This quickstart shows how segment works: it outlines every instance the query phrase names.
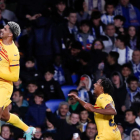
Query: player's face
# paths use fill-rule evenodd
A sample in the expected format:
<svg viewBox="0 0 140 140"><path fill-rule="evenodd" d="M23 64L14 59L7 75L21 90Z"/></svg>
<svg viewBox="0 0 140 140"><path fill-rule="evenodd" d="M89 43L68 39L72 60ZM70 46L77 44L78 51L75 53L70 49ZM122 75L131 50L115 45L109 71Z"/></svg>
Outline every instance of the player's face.
<svg viewBox="0 0 140 140"><path fill-rule="evenodd" d="M133 132L132 135L132 140L140 140L140 134L137 130Z"/></svg>
<svg viewBox="0 0 140 140"><path fill-rule="evenodd" d="M95 136L97 132L97 129L95 124L89 123L91 124L88 124L86 131L86 135L91 139L93 139Z"/></svg>
<svg viewBox="0 0 140 140"><path fill-rule="evenodd" d="M129 86L131 90L132 91L136 91L136 90L138 87L138 82L136 81L131 81L129 85Z"/></svg>
<svg viewBox="0 0 140 140"><path fill-rule="evenodd" d="M12 34L10 30L8 25L4 26L4 28L0 30L0 38L6 38L12 36Z"/></svg>
<svg viewBox="0 0 140 140"><path fill-rule="evenodd" d="M88 117L88 112L85 110L86 111L82 111L80 114L80 120L83 121L87 121Z"/></svg>
<svg viewBox="0 0 140 140"><path fill-rule="evenodd" d="M73 113L70 118L72 124L74 125L78 123L79 121L79 116L80 115L76 114Z"/></svg>
<svg viewBox="0 0 140 140"><path fill-rule="evenodd" d="M100 91L103 87L101 85L101 79L99 79L94 85L94 93L96 97Z"/></svg>
<svg viewBox="0 0 140 140"><path fill-rule="evenodd" d="M9 127L5 126L4 126L1 131L1 134L4 139L9 139L11 134Z"/></svg>
<svg viewBox="0 0 140 140"><path fill-rule="evenodd" d="M61 105L60 109L59 110L61 116L66 116L69 110L68 106L66 105Z"/></svg>
<svg viewBox="0 0 140 140"><path fill-rule="evenodd" d="M36 127L36 132L34 136L36 139L40 139L41 135L42 135L41 128Z"/></svg>

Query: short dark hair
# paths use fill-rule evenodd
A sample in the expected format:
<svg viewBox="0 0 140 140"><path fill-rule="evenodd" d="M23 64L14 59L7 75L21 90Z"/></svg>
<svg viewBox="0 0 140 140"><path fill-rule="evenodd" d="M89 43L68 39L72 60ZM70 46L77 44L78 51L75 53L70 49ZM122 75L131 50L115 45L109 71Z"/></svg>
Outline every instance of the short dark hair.
<svg viewBox="0 0 140 140"><path fill-rule="evenodd" d="M42 92L38 91L36 91L34 96L36 96L40 97L44 99L44 94Z"/></svg>
<svg viewBox="0 0 140 140"><path fill-rule="evenodd" d="M85 51L81 51L78 56L79 58L80 59L81 59L85 62L89 62L90 61L90 57L89 52Z"/></svg>
<svg viewBox="0 0 140 140"><path fill-rule="evenodd" d="M130 84L130 82L134 81L139 82L138 78L134 76L129 76L127 80L127 83Z"/></svg>
<svg viewBox="0 0 140 140"><path fill-rule="evenodd" d="M103 88L104 92L105 93L109 93L107 94L112 95L114 91L114 89L112 83L109 78L102 78L101 80L101 84Z"/></svg>
<svg viewBox="0 0 140 140"><path fill-rule="evenodd" d="M13 92L18 92L19 94L19 96L24 96L24 93L20 90L16 90Z"/></svg>
<svg viewBox="0 0 140 140"><path fill-rule="evenodd" d="M25 62L30 61L34 63L35 63L35 58L33 57L29 57L25 60L27 61Z"/></svg>
<svg viewBox="0 0 140 140"><path fill-rule="evenodd" d="M86 127L87 130L88 125L91 124L95 125L97 124L93 121L92 121L88 122L88 123Z"/></svg>
<svg viewBox="0 0 140 140"><path fill-rule="evenodd" d="M71 13L76 13L78 12L74 9L69 9L68 15L69 17Z"/></svg>
<svg viewBox="0 0 140 140"><path fill-rule="evenodd" d="M114 3L111 1L107 2L106 2L105 6L105 10L106 10L108 5L113 5L111 6L115 7Z"/></svg>
<svg viewBox="0 0 140 140"><path fill-rule="evenodd" d="M115 29L115 25L111 23L107 24L105 27L105 29L106 31L109 26L113 26Z"/></svg>
<svg viewBox="0 0 140 140"><path fill-rule="evenodd" d="M66 0L57 0L56 2L56 6L57 5L61 3L66 4Z"/></svg>
<svg viewBox="0 0 140 140"><path fill-rule="evenodd" d="M119 20L123 21L123 24L126 20L125 17L121 15L117 15L114 17L114 21L116 19L121 19Z"/></svg>
<svg viewBox="0 0 140 140"><path fill-rule="evenodd" d="M47 67L45 71L45 73L50 72L52 74L56 73L55 72L54 66L52 65L51 65Z"/></svg>
<svg viewBox="0 0 140 140"><path fill-rule="evenodd" d="M93 11L91 15L91 20L96 19L102 18L101 17L101 12L99 11Z"/></svg>
<svg viewBox="0 0 140 140"><path fill-rule="evenodd" d="M12 131L11 130L11 126L8 124L3 124L1 127L1 132L3 127L8 127L11 133Z"/></svg>
<svg viewBox="0 0 140 140"><path fill-rule="evenodd" d="M73 41L71 45L71 48L73 48L77 49L82 50L82 44L78 41Z"/></svg>
<svg viewBox="0 0 140 140"><path fill-rule="evenodd" d="M121 70L126 67L127 68L131 71L131 74L133 72L132 68L130 64L126 63L127 64L123 64L121 67Z"/></svg>
<svg viewBox="0 0 140 140"><path fill-rule="evenodd" d="M29 82L28 80L27 85L32 84L38 86L37 82L33 80L30 81Z"/></svg>
<svg viewBox="0 0 140 140"><path fill-rule="evenodd" d="M84 26L85 25L90 27L90 23L89 20L82 20L80 24L80 26Z"/></svg>
<svg viewBox="0 0 140 140"><path fill-rule="evenodd" d="M99 41L100 42L102 46L102 50L105 48L102 40L100 39L95 39L92 44L91 50L94 50L94 46L97 41Z"/></svg>
<svg viewBox="0 0 140 140"><path fill-rule="evenodd" d="M118 62L119 54L118 52L110 51L109 54L113 59L115 62Z"/></svg>
<svg viewBox="0 0 140 140"><path fill-rule="evenodd" d="M74 89L73 89L69 91L69 94L73 92L76 92L78 95L78 90Z"/></svg>
<svg viewBox="0 0 140 140"><path fill-rule="evenodd" d="M124 35L120 35L115 38L117 39L124 43L124 45L127 45L126 36Z"/></svg>
<svg viewBox="0 0 140 140"><path fill-rule="evenodd" d="M53 140L54 138L54 134L49 132L45 132L47 133L44 133L42 137L43 137L43 139L51 137Z"/></svg>
<svg viewBox="0 0 140 140"><path fill-rule="evenodd" d="M128 112L132 112L132 113L136 118L137 116L137 112L133 109L129 108L131 109L127 109L125 112L125 113Z"/></svg>

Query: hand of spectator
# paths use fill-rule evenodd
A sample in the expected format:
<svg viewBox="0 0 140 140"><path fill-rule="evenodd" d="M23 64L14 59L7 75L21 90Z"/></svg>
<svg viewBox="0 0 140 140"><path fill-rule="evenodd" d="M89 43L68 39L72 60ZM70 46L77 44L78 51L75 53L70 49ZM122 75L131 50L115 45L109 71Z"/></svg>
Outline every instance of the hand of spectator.
<svg viewBox="0 0 140 140"><path fill-rule="evenodd" d="M79 137L75 139L73 136L72 140L77 140L81 140L80 137Z"/></svg>
<svg viewBox="0 0 140 140"><path fill-rule="evenodd" d="M104 63L102 62L98 64L98 68L99 70L103 70L104 68Z"/></svg>
<svg viewBox="0 0 140 140"><path fill-rule="evenodd" d="M126 107L123 105L121 108L121 109L124 113L126 111Z"/></svg>
<svg viewBox="0 0 140 140"><path fill-rule="evenodd" d="M32 16L27 14L26 17L26 18L30 20Z"/></svg>
<svg viewBox="0 0 140 140"><path fill-rule="evenodd" d="M78 91L81 87L85 86L85 83L81 81L80 82L77 88Z"/></svg>
<svg viewBox="0 0 140 140"><path fill-rule="evenodd" d="M47 108L46 110L47 112L51 112L51 109Z"/></svg>
<svg viewBox="0 0 140 140"><path fill-rule="evenodd" d="M80 98L76 95L77 94L71 93L67 95L70 97L71 96L77 100Z"/></svg>
<svg viewBox="0 0 140 140"><path fill-rule="evenodd" d="M35 20L43 15L39 14L41 13L37 14L36 14L30 18L32 19L30 20Z"/></svg>

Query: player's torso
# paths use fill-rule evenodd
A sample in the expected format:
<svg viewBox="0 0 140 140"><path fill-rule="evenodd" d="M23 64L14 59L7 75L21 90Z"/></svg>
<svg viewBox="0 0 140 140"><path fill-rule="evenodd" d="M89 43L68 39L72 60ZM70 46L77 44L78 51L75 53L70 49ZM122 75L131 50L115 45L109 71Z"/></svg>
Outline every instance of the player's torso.
<svg viewBox="0 0 140 140"><path fill-rule="evenodd" d="M7 46L2 43L2 40L0 40L0 71L3 73L10 73L10 61L13 59L14 55L19 55L19 53L15 45L14 44L13 42L12 45L7 45ZM11 86L14 84L10 81L7 81L3 79L0 78L0 85L1 87L4 83L4 85L6 84L7 86Z"/></svg>
<svg viewBox="0 0 140 140"><path fill-rule="evenodd" d="M102 134L103 133L109 132L113 131L111 132L115 131L114 132L118 130L117 127L117 126L114 121L114 115L105 115L97 113L94 113L94 116L98 131L98 135ZM110 100L110 101L113 105L115 107L114 103L112 99L111 97L110 99L110 97L106 95L101 95L108 100ZM101 108L97 101L96 102L94 107L98 109L104 109L102 108ZM100 98L102 98L101 96Z"/></svg>

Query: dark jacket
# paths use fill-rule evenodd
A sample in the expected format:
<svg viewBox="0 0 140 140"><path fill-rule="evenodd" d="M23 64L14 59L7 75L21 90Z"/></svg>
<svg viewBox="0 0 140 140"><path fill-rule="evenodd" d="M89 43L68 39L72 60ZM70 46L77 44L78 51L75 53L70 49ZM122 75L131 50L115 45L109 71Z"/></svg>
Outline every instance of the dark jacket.
<svg viewBox="0 0 140 140"><path fill-rule="evenodd" d="M48 120L57 128L57 132L55 136L55 139L53 140L71 140L73 135L73 133L77 133L81 134L79 130L75 127L77 127L77 125L71 125L67 123L66 119L60 119L55 116L56 115L51 112L47 112Z"/></svg>
<svg viewBox="0 0 140 140"><path fill-rule="evenodd" d="M53 79L50 81L45 81L42 86L43 89L42 89L44 93L45 97L45 101L52 99L65 99L64 95L58 82Z"/></svg>
<svg viewBox="0 0 140 140"><path fill-rule="evenodd" d="M35 21L33 25L33 29L30 35L29 41L28 44L28 55L31 56L34 54L36 56L46 56L50 55L52 56L58 53L60 53L60 48L57 37L56 38L55 27L51 19L46 17L41 17L39 18Z"/></svg>
<svg viewBox="0 0 140 140"><path fill-rule="evenodd" d="M34 105L30 106L27 113L25 122L29 125L31 125L35 127L37 126L41 126L40 127L44 125L46 116L46 107L44 103L41 104L43 105L32 104Z"/></svg>

